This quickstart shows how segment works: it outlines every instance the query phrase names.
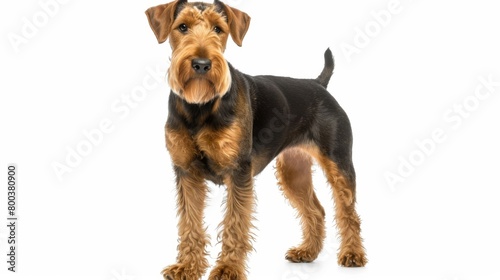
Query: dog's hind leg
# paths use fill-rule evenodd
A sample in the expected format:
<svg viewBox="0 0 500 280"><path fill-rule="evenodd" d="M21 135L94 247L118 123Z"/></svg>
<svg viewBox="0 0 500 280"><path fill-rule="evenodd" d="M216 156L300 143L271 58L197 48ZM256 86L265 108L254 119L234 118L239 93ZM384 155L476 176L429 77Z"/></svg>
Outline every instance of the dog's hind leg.
<svg viewBox="0 0 500 280"><path fill-rule="evenodd" d="M289 199L292 206L296 209L301 221L303 236L302 244L289 250L286 255L286 259L292 262L311 262L316 259L323 246L323 242L325 237L325 224L324 220L325 214L324 210L315 194L312 182L312 176L311 172L312 160L311 156L306 152L298 148L289 148L281 153L277 158L276 167L276 174L280 186L285 196Z"/></svg>
<svg viewBox="0 0 500 280"><path fill-rule="evenodd" d="M338 164L329 157L320 153L316 156L319 163L323 169L328 181L332 187L335 206L335 217L340 236L341 242L338 254L338 261L339 265L347 267L361 267L365 265L367 261L364 248L362 244L362 239L360 235L360 219L355 209L356 196L354 168L351 160L345 158ZM338 167L343 165L344 169Z"/></svg>

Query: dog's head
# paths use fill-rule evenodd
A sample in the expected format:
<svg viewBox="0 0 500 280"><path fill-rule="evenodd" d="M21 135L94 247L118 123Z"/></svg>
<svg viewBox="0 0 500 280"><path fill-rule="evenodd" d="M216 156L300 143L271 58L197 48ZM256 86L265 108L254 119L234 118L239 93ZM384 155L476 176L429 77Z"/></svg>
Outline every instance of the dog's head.
<svg viewBox="0 0 500 280"><path fill-rule="evenodd" d="M229 35L239 47L249 27L250 17L245 13L229 6L217 0L212 4L197 2L190 3L185 0L178 0L169 3L149 8L145 11L150 25L159 43L164 43L168 38L172 49L171 64L168 73L168 82L173 92L178 95L189 103L202 104L218 97L222 97L229 89L231 85L231 78L228 65L223 55Z"/></svg>

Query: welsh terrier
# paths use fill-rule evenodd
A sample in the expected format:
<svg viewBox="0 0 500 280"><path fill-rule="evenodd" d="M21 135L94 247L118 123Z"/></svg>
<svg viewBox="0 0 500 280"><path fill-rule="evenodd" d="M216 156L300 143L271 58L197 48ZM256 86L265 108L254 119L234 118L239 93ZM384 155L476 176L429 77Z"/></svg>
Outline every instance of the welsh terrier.
<svg viewBox="0 0 500 280"><path fill-rule="evenodd" d="M254 203L253 177L259 173L276 157L276 174L280 188L298 213L302 226L303 239L301 244L288 250L285 258L292 262L313 262L322 249L325 236L325 213L313 189L311 169L314 158L323 170L332 189L341 244L338 254L338 265L350 267L364 266L367 261L360 235L360 220L355 210L355 172L352 161L352 131L347 115L326 89L334 68L332 53L328 48L324 55L325 67L316 79L296 79L269 75L251 76L236 70L223 56L229 36L240 47L249 27L250 16L217 0L212 3L177 1L149 8L146 12L150 25L159 43L169 40L172 50L171 63L168 73L168 82L171 88L168 107L168 119L165 127L166 145L172 160L176 177L179 245L176 264L166 267L162 273L166 280L182 280L201 279L209 266L206 247L209 242L203 222L203 212L208 191L206 180L226 186L225 215L221 225L222 250L209 276L209 280L246 280L246 258L251 249Z"/></svg>

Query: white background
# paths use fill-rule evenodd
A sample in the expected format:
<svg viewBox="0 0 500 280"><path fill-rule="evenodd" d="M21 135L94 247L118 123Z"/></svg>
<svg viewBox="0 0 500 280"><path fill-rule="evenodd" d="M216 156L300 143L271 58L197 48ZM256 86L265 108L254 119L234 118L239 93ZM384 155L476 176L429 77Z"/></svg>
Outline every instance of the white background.
<svg viewBox="0 0 500 280"><path fill-rule="evenodd" d="M500 86L496 85L480 99L474 96L476 88L482 89L480 79L500 81L500 14L496 1L377 1L255 1L231 0L230 4L252 15L252 22L241 49L229 41L226 57L236 67L245 73L314 78L321 72L324 50L329 46L335 55L336 67L329 89L350 116L354 134L354 159L358 177L358 206L369 262L365 268L351 269L338 267L336 261L337 242L331 194L321 171L317 169L314 176L316 190L327 212L328 235L323 254L312 264L290 264L284 258L285 250L301 241L300 227L293 210L277 188L272 164L256 179L257 213L255 250L249 259L249 279L305 280L310 279L434 279L445 280L500 279L498 266L500 245L500 180L498 176L500 152ZM63 279L130 280L162 279L160 270L175 261L177 241L174 182L170 161L164 143L163 127L167 116L168 84L151 79L150 69L166 72L170 50L168 44L158 45L144 14L145 9L163 2L151 1L122 1L70 0L53 8L48 17L41 4L49 0L30 1L3 1L0 5L0 92L0 179L1 183L0 200L2 222L0 228L0 279ZM18 165L18 274L7 272L6 184L6 172L9 162ZM206 212L206 224L212 239L210 262L214 263L219 249L215 239L217 226L221 219L223 188L211 186L210 205ZM67 164L66 159L79 145L87 147L86 155L58 179L53 164ZM84 132L95 131L103 120L110 122L112 129L88 149ZM145 79L154 86L127 108L122 100L138 93ZM394 4L390 18L378 24L375 18ZM400 176L400 181L392 186L385 178L390 173ZM18 47L10 43L13 33L25 39ZM27 22L36 23L36 30L23 35ZM462 117L453 110L465 102L467 109ZM343 51L347 45L358 48L351 56ZM437 129L442 135L438 142L429 140ZM417 143L428 143L422 149Z"/></svg>

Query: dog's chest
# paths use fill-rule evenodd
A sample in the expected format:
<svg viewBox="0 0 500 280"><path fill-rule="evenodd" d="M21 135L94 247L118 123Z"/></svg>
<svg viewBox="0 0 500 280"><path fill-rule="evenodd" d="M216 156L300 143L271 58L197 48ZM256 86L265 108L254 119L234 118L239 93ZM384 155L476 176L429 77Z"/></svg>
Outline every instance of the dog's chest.
<svg viewBox="0 0 500 280"><path fill-rule="evenodd" d="M194 133L191 132L186 129L171 129L167 127L166 132L166 136L167 148L175 165L180 167L185 170L192 168L202 168L211 173L219 174L225 170L233 168L237 163L242 135L242 130L240 126L235 123L219 129L215 129L208 127L203 127ZM197 162L197 164L192 163Z"/></svg>

